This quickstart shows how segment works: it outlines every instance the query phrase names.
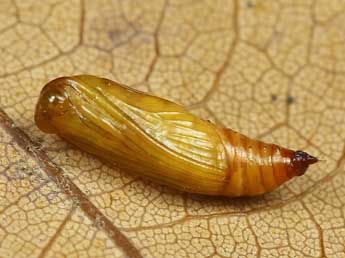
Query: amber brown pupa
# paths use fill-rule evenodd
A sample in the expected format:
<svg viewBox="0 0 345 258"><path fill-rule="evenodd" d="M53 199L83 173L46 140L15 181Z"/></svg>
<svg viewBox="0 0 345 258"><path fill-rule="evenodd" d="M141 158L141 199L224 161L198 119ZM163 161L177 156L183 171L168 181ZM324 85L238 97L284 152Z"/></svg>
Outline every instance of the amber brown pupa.
<svg viewBox="0 0 345 258"><path fill-rule="evenodd" d="M131 172L148 178L156 182L189 192L210 195L239 196L248 196L259 195L273 190L286 181L296 176L303 175L310 164L317 162L316 158L302 151L295 151L271 144L252 139L230 129L218 127L191 114L183 107L167 100L140 92L115 82L106 79L88 75L62 77L49 82L42 90L36 107L35 118L36 124L43 132L56 134L87 152L91 153L125 171Z"/></svg>

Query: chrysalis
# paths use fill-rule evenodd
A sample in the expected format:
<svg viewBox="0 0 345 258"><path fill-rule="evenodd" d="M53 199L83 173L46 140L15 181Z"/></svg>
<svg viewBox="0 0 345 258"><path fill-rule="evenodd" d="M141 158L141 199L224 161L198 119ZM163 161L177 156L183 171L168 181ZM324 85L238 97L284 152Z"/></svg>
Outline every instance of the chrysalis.
<svg viewBox="0 0 345 258"><path fill-rule="evenodd" d="M210 195L239 196L250 196L262 194L273 190L292 177L303 175L309 165L319 161L314 157L302 151L293 151L276 145L254 140L232 130L218 127L191 114L183 107L167 100L140 92L115 82L106 79L88 75L70 77L62 77L49 82L42 90L36 107L35 118L36 124L43 132L56 134L85 151L91 153L123 170L138 174L159 183L189 192Z"/></svg>

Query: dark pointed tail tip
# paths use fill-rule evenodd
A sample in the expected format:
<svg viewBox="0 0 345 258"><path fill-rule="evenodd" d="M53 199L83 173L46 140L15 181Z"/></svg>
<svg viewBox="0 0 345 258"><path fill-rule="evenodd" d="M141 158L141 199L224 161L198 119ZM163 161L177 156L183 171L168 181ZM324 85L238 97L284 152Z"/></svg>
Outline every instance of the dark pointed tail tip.
<svg viewBox="0 0 345 258"><path fill-rule="evenodd" d="M318 162L319 160L319 159L305 152L299 150L295 152L292 158L292 163L293 167L296 172L296 176L297 174L299 176L304 174L309 166L310 165Z"/></svg>

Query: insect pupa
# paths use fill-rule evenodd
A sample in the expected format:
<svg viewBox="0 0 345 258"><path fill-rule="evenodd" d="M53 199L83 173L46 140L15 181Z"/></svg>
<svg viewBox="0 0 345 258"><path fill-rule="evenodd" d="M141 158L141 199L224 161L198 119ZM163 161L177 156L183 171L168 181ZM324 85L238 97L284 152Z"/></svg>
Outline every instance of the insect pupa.
<svg viewBox="0 0 345 258"><path fill-rule="evenodd" d="M46 133L56 134L83 150L122 169L150 179L158 183L189 192L210 195L237 196L252 196L270 192L293 177L303 175L309 166L319 160L303 151L295 151L275 145L252 139L230 129L221 127L192 115L184 107L164 99L137 91L113 81L88 75L77 76L57 78L45 85L41 92L35 111L35 122L39 129Z"/></svg>

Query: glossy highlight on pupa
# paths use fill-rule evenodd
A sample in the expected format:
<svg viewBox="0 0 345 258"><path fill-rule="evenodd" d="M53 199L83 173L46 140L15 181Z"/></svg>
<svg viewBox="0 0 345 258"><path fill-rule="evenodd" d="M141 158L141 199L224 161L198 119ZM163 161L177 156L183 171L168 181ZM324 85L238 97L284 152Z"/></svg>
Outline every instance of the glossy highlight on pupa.
<svg viewBox="0 0 345 258"><path fill-rule="evenodd" d="M272 191L285 182L294 177L303 175L311 164L317 163L318 159L302 151L295 151L275 145L252 139L230 129L220 127L210 122L201 119L190 113L183 107L165 99L134 90L126 86L110 80L89 75L58 78L48 83L42 90L36 107L35 118L36 125L44 132L58 135L81 149L98 157L125 171L150 179L155 182L188 192L209 195L238 196L253 196Z"/></svg>

